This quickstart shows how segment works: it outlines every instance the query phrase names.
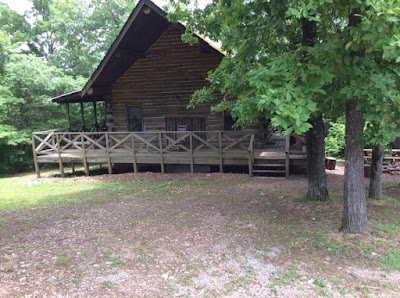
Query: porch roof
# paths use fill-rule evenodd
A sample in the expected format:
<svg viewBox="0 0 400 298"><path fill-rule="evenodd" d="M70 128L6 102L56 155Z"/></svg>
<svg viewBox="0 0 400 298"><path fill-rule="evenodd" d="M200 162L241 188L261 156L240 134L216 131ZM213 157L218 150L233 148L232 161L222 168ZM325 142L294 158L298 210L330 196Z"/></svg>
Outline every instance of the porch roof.
<svg viewBox="0 0 400 298"><path fill-rule="evenodd" d="M166 13L162 10L150 0L140 0L106 54L94 72L81 91L78 91L52 98L52 102L65 103L99 101L105 100L102 97L110 94L112 84L135 63L140 59L144 59L147 51L156 40L171 26L177 26L184 33L185 27L179 23L170 23L167 18ZM196 35L203 49L224 57L224 53L215 46L200 36Z"/></svg>

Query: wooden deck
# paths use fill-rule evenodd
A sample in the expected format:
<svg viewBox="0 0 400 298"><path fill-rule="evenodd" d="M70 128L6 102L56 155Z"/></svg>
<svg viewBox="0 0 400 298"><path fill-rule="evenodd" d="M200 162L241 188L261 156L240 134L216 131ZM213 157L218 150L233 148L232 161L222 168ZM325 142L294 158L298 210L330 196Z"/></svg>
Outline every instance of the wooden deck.
<svg viewBox="0 0 400 298"><path fill-rule="evenodd" d="M277 137L271 139L271 144L265 148L259 149L254 148L254 131L243 131L237 132L233 131L169 132L164 131L138 132L79 132L81 133L51 131L32 134L35 167L38 177L40 176L39 163L59 163L61 175L64 176L64 165L68 163L83 163L85 172L89 176L89 164L106 164L110 174L113 170L113 163L132 164L134 171L138 171L140 165L147 164L155 164L160 165L161 171L165 173L165 165L172 164L189 165L192 173L195 165L217 165L222 173L224 166L248 166L250 176L253 172L253 165L268 163L277 165L277 161L283 161L284 170L287 177L289 173L290 160L305 160L305 152L289 150L290 146L287 137Z"/></svg>

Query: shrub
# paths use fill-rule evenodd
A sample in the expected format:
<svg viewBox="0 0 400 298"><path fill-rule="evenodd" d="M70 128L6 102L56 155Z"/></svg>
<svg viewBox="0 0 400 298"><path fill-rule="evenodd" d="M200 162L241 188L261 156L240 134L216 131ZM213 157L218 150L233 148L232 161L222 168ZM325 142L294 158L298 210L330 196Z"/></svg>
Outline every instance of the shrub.
<svg viewBox="0 0 400 298"><path fill-rule="evenodd" d="M345 124L340 121L341 122L332 122L329 124L329 128L327 134L325 138L325 150L327 155L329 156L338 157L343 157L344 155L345 143Z"/></svg>

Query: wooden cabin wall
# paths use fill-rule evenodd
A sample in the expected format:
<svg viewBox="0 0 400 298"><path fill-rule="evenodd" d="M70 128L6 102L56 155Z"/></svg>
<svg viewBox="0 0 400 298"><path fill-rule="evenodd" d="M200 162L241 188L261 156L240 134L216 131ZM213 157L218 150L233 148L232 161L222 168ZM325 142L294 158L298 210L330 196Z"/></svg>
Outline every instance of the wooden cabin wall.
<svg viewBox="0 0 400 298"><path fill-rule="evenodd" d="M181 31L172 25L152 46L147 52L144 59L140 59L123 75L116 82L112 88L112 102L114 122L114 129L121 131L127 129L126 114L126 105L132 105L141 106L144 114L144 123L163 130L165 129L165 122L164 117L173 117L178 116L185 117L189 116L206 118L207 129L220 130L222 126L221 114L211 114L209 104L204 104L188 109L187 106L194 92L206 85L206 78L209 71L217 68L222 58L214 53L208 53L198 44L191 46L181 41Z"/></svg>
<svg viewBox="0 0 400 298"><path fill-rule="evenodd" d="M112 85L112 94L111 99L113 115L113 131L127 131L126 107L129 105L142 107L144 120L143 126L144 130L167 130L166 123L166 118L175 117L200 117L205 118L207 131L224 130L223 113L211 113L209 104L198 105L194 108L187 108L192 95L195 91L204 87L207 83L206 78L209 71L217 68L223 58L215 53L207 52L200 44L190 45L181 41L181 31L172 25L151 47L146 53L145 58L139 60ZM263 124L257 123L246 128L258 130L255 141L261 146L266 142Z"/></svg>

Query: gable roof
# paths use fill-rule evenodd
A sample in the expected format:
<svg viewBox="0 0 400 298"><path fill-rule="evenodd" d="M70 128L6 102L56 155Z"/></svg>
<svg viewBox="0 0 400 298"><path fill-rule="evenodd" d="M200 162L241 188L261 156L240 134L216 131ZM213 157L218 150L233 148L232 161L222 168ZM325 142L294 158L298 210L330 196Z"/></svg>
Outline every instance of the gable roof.
<svg viewBox="0 0 400 298"><path fill-rule="evenodd" d="M81 91L78 91L52 98L52 102L63 103L73 103L87 101L100 101L100 97L110 93L111 85L123 74L138 60L146 57L146 52L157 39L171 26L177 26L184 33L185 27L179 23L170 23L167 18L166 13L150 0L140 0L134 9L118 35L97 68L94 72ZM212 45L199 35L196 35L201 45L207 49L207 50L223 57L225 55L216 46Z"/></svg>

